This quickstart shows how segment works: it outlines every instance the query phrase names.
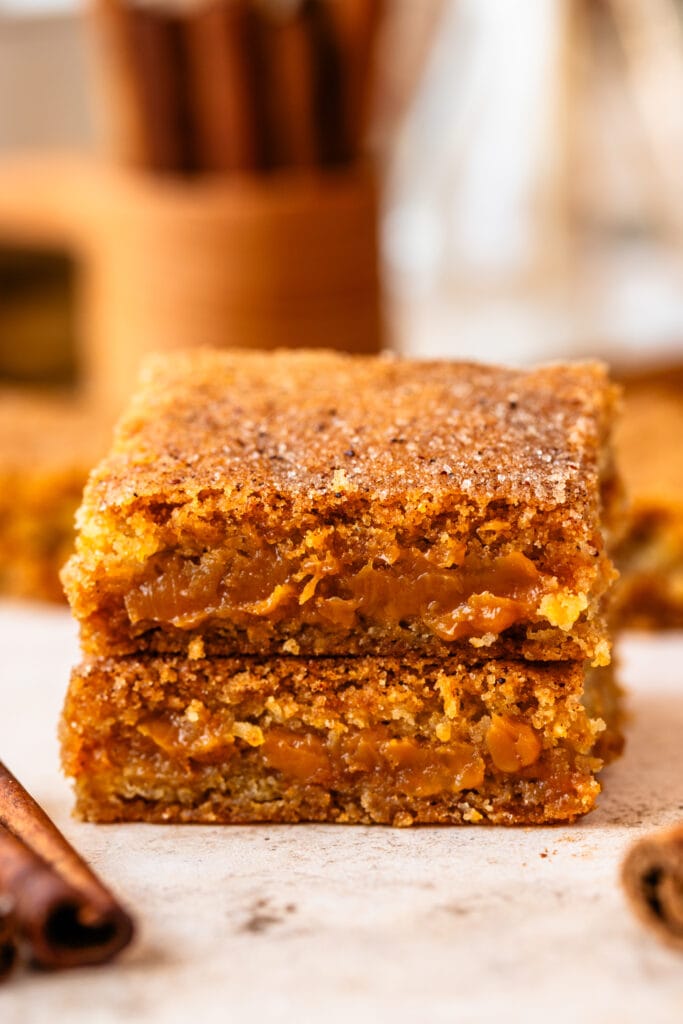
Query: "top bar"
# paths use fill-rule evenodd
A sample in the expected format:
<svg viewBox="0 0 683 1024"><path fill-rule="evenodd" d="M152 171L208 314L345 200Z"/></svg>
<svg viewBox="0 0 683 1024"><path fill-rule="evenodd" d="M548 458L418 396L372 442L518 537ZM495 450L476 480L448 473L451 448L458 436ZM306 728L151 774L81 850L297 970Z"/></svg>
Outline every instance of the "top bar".
<svg viewBox="0 0 683 1024"><path fill-rule="evenodd" d="M318 351L264 353L198 350L151 359L143 372L141 388L119 426L111 453L92 474L78 518L77 552L63 574L66 588L88 653L187 652L190 657L219 654L458 654L464 662L502 656L610 661L602 605L615 573L606 550L606 526L614 517L618 494L607 441L616 393L600 363L553 365L525 371L459 363L403 361L387 357L354 357Z"/></svg>

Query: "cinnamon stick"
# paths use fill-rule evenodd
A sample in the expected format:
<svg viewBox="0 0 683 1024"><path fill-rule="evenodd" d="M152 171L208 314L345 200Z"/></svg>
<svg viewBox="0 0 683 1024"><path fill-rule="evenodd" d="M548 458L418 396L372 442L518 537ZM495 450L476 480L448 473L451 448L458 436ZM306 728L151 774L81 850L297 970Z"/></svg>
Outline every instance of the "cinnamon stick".
<svg viewBox="0 0 683 1024"><path fill-rule="evenodd" d="M133 925L130 917L57 829L53 822L0 761L0 896L11 899L19 935L29 944L33 961L41 967L53 968L102 963L112 958L130 942L133 934Z"/></svg>
<svg viewBox="0 0 683 1024"><path fill-rule="evenodd" d="M0 982L10 974L16 964L18 952L16 938L16 920L14 915L12 901L6 897L0 899Z"/></svg>
<svg viewBox="0 0 683 1024"><path fill-rule="evenodd" d="M146 166L152 170L185 173L193 170L193 145L191 137L191 119L188 105L186 56L184 19L179 15L161 8L130 5L128 33L132 52L132 63L148 148Z"/></svg>
<svg viewBox="0 0 683 1024"><path fill-rule="evenodd" d="M212 172L254 171L264 164L257 127L259 118L257 99L254 62L251 55L251 30L252 14L248 0L213 0L209 4L189 13L187 19L189 86L194 123L194 134L199 170Z"/></svg>
<svg viewBox="0 0 683 1024"><path fill-rule="evenodd" d="M148 162L149 150L147 132L139 99L139 89L135 72L135 64L129 37L130 7L119 0L92 0L91 7L94 26L98 41L98 59L103 72L102 81L109 115L113 122L113 150L116 157L137 166L143 166Z"/></svg>
<svg viewBox="0 0 683 1024"><path fill-rule="evenodd" d="M330 0L330 12L335 21L345 69L345 113L346 131L355 152L361 151L368 124L374 81L375 58L377 39L387 0Z"/></svg>
<svg viewBox="0 0 683 1024"><path fill-rule="evenodd" d="M275 0L261 1L257 8L264 46L264 68L268 105L268 126L273 146L273 164L278 167L310 167L315 165L317 157L315 122L315 88L313 48L309 30L308 5L298 0L292 3Z"/></svg>
<svg viewBox="0 0 683 1024"><path fill-rule="evenodd" d="M350 83L349 79L350 69L344 64L341 41L336 24L328 3L321 0L306 0L304 10L309 26L309 44L312 48L314 117L319 163L323 166L338 166L351 161L352 149L346 105L346 97Z"/></svg>
<svg viewBox="0 0 683 1024"><path fill-rule="evenodd" d="M683 823L666 830L646 837L633 844L622 865L622 880L630 905L640 919L668 944L683 951Z"/></svg>
<svg viewBox="0 0 683 1024"><path fill-rule="evenodd" d="M193 170L186 74L187 76L184 18L175 12L129 0L95 0L93 11L103 39L103 58L108 68L108 87L113 99L118 102L118 114L123 133L122 143L124 158L149 170L181 173Z"/></svg>

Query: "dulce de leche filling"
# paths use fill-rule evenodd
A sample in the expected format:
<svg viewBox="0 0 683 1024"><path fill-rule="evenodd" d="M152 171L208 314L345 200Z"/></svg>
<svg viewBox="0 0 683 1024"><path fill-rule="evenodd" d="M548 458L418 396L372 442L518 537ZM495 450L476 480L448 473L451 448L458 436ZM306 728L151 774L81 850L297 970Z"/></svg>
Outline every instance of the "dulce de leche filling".
<svg viewBox="0 0 683 1024"><path fill-rule="evenodd" d="M481 786L485 776L485 764L475 746L465 742L453 743L436 748L423 745L410 738L393 738L385 727L378 726L373 729L357 730L332 741L310 734L299 734L283 728L268 729L261 751L266 765L302 784L319 784L329 788L346 784L353 778L372 776L374 785L384 785L388 791L397 791L409 796L428 797L444 792L456 792Z"/></svg>
<svg viewBox="0 0 683 1024"><path fill-rule="evenodd" d="M327 736L272 726L262 732L258 726L249 726L250 734L245 737L248 745L257 749L266 766L303 785L320 785L329 788L372 777L374 789L383 785L387 790L422 797L480 787L484 782L487 758L501 771L516 773L538 761L543 747L538 735L527 723L514 719L493 718L483 745L461 741L435 744L422 742L414 738L393 736L387 726L379 725ZM206 721L193 727L189 721L163 716L150 716L138 724L139 732L150 739L170 758L185 762L188 756L199 763L226 763L237 753L234 737L226 737L220 726L214 731Z"/></svg>
<svg viewBox="0 0 683 1024"><path fill-rule="evenodd" d="M264 765L300 785L346 790L369 783L375 793L387 796L398 793L411 797L429 797L483 787L487 774L493 772L533 779L550 784L558 797L572 790L574 783L570 750L562 748L544 753L541 737L529 723L518 717L493 716L479 742L461 740L444 742L392 735L390 728L381 724L325 734L272 725L261 730L260 726L237 722L234 735L227 735L219 725L212 729L210 720L193 721L166 713L147 717L137 724L138 732L152 742L168 758L181 764L227 764L237 757L240 748L252 748Z"/></svg>
<svg viewBox="0 0 683 1024"><path fill-rule="evenodd" d="M266 765L301 785L321 785L327 788L345 790L360 784L370 786L375 795L389 799L396 794L417 798L427 798L470 790L485 790L487 776L501 773L533 782L541 788L546 805L551 809L567 809L580 786L579 773L571 751L566 746L544 751L541 738L533 727L519 717L493 716L482 743L459 741L441 744L425 743L410 737L393 737L387 727L379 725L328 738L278 727L267 729L259 750Z"/></svg>
<svg viewBox="0 0 683 1024"><path fill-rule="evenodd" d="M451 543L437 551L393 550L389 556L347 559L322 545L285 559L274 546L264 545L251 552L221 549L188 559L174 552L157 555L147 567L141 580L127 591L125 605L131 623L167 624L182 629L195 629L223 619L244 627L260 620L348 632L373 625L415 627L447 641L498 634L518 622L543 618L567 630L586 606L585 596L561 592L556 578L540 571L533 561L519 551L488 558L465 553L462 545Z"/></svg>

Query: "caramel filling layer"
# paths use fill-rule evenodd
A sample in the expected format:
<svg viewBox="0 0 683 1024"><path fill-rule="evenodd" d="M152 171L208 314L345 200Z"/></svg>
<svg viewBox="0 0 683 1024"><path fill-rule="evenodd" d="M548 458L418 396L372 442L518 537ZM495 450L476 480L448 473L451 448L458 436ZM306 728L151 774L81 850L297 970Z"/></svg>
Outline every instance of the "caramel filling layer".
<svg viewBox="0 0 683 1024"><path fill-rule="evenodd" d="M331 789L347 783L351 777L372 776L373 786L410 796L424 797L475 788L483 784L485 772L484 762L474 746L468 743L450 743L437 748L422 745L410 738L393 738L383 726L371 729L358 730L331 742L311 734L299 734L283 728L268 729L261 751L266 765L303 784L319 784Z"/></svg>
<svg viewBox="0 0 683 1024"><path fill-rule="evenodd" d="M346 632L366 626L414 626L448 641L499 634L517 622L544 619L564 629L570 628L587 603L583 595L572 595L560 589L556 577L542 573L526 555L516 552L489 559L464 554L462 547L453 543L428 554L413 549L349 563L322 544L303 553L300 557L284 559L274 547L264 546L252 553L218 550L190 559L173 553L155 556L141 581L129 589L124 602L131 623L171 625L181 629L194 629L222 619L247 627L257 621L284 622Z"/></svg>
<svg viewBox="0 0 683 1024"><path fill-rule="evenodd" d="M378 725L327 734L275 726L262 729L247 723L234 723L249 730L248 736L229 735L200 719L196 723L166 715L151 717L137 725L139 736L154 744L151 750L139 751L135 757L148 758L154 785L166 770L154 750L169 760L174 778L203 778L218 770L227 780L233 771L239 780L241 771L256 772L267 770L281 776L286 786L317 786L342 793L372 792L374 802L391 804L398 797L436 799L468 791L497 791L504 776L536 802L542 801L549 817L566 818L588 810L595 798L597 783L586 779L603 764L592 756L581 757L567 745L544 749L540 734L522 717L493 716L479 741L440 741L394 736L386 725ZM126 765L130 760L131 746L128 738L117 752L116 743L108 745L109 760ZM241 754L248 759L244 768L240 766ZM84 763L80 770L95 770Z"/></svg>
<svg viewBox="0 0 683 1024"><path fill-rule="evenodd" d="M487 761L495 770L509 774L521 773L537 764L543 752L539 735L529 724L518 718L494 716L480 744L461 741L425 742L414 738L393 736L387 726L380 725L327 736L275 726L262 730L257 726L238 723L238 734L250 729L249 735L236 735L242 743L257 749L266 767L278 771L293 782L303 785L318 785L328 788L347 788L360 781L371 782L373 790L417 797L426 797L481 787L484 782ZM151 716L137 724L138 731L153 742L172 761L187 763L188 758L199 764L226 764L239 752L235 737L205 721L193 723L184 717Z"/></svg>

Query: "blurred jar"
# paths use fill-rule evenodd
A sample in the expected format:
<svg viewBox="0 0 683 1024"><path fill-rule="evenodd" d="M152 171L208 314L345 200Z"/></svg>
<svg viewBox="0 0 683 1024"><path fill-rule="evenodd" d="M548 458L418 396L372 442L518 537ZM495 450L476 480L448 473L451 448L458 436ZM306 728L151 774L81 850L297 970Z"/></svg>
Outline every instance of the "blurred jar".
<svg viewBox="0 0 683 1024"><path fill-rule="evenodd" d="M397 347L412 354L458 356L516 363L602 353L616 363L680 358L683 333L683 294L679 245L658 231L644 206L633 201L642 191L661 192L656 176L634 183L639 167L635 152L646 165L652 134L644 129L644 110L634 111L633 78L610 65L603 31L586 17L586 8L638 7L644 19L655 10L646 0L531 0L519 5L500 0L447 0L420 92L395 146L387 190L383 238ZM675 80L670 91L682 101L665 115L683 127L683 96ZM678 77L669 58L667 83ZM650 28L652 53L660 45Z"/></svg>

